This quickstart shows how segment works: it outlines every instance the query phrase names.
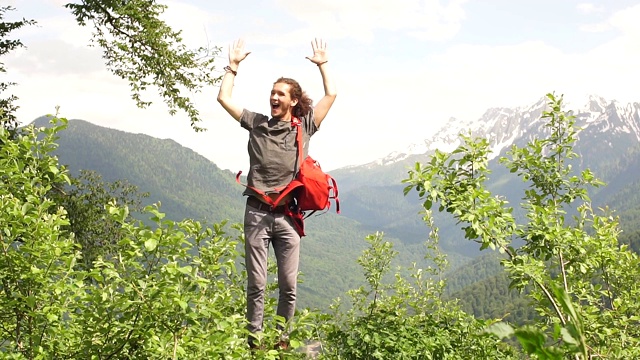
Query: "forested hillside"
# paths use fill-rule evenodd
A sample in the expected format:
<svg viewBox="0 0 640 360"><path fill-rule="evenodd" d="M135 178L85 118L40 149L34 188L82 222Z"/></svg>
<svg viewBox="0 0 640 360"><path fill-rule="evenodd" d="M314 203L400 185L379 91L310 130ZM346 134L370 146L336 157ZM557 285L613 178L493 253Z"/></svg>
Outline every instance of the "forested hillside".
<svg viewBox="0 0 640 360"><path fill-rule="evenodd" d="M101 174L106 181L125 180L138 187L140 191L149 193L146 203L161 202L163 210L173 221L188 218L213 223L224 221L242 224L244 207L243 187L235 182L235 174L222 170L209 160L172 140L163 140L140 134L133 134L97 126L83 120L70 120L66 129L59 132L58 147L55 152L62 164L66 164L74 175L81 170L92 170ZM363 238L377 230L375 222L364 224L335 213L333 209L328 212L311 216L305 223L308 235L303 240L300 269L303 274L299 297L301 306L326 308L333 299L341 296L349 289L359 286L363 281L356 260L365 245ZM394 265L408 267L413 261L424 265L424 247L421 242L403 245L393 234L388 234L387 239L396 243L400 254L394 261ZM49 125L45 117L35 121L39 125ZM343 209L352 206L348 199L342 201ZM415 221L421 221L415 208ZM427 239L424 233L422 242Z"/></svg>
<svg viewBox="0 0 640 360"><path fill-rule="evenodd" d="M227 219L241 219L243 210L242 198L238 196L238 187L231 172L222 170L202 156L172 140L163 140L140 134L134 134L99 127L83 120L72 120L64 131L59 134L59 146L56 152L62 164L68 164L73 174L81 170L93 170L99 173L108 181L124 179L140 187L141 191L150 192L149 202L161 201L163 209L175 219L195 218L212 222L217 222ZM39 125L47 125L47 118L41 118L35 121Z"/></svg>

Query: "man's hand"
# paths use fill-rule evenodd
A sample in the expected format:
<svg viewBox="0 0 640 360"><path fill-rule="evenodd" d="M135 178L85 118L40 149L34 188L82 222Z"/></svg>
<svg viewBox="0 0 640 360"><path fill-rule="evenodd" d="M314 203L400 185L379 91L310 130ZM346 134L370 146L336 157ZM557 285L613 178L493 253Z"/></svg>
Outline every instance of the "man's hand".
<svg viewBox="0 0 640 360"><path fill-rule="evenodd" d="M238 39L230 46L229 51L229 65L236 66L250 54L250 52L246 51L244 47L244 42L242 39Z"/></svg>
<svg viewBox="0 0 640 360"><path fill-rule="evenodd" d="M313 51L313 56L305 58L309 60L317 65L320 65L328 61L328 57L326 49L327 45L322 39L316 39L311 42L312 47Z"/></svg>
<svg viewBox="0 0 640 360"><path fill-rule="evenodd" d="M229 48L229 65L224 68L225 72L222 81L217 99L218 101L229 114L236 120L240 121L240 118L244 108L236 104L232 99L232 92L234 79L237 74L239 63L245 59L250 53L244 49L244 41L241 39L237 39Z"/></svg>
<svg viewBox="0 0 640 360"><path fill-rule="evenodd" d="M322 77L325 94L314 107L314 121L317 127L320 127L320 125L324 119L332 105L336 97L336 91L334 83L330 79L328 66L324 65L328 60L327 45L322 39L316 39L311 42L313 51L313 57L305 57L318 66L320 73Z"/></svg>

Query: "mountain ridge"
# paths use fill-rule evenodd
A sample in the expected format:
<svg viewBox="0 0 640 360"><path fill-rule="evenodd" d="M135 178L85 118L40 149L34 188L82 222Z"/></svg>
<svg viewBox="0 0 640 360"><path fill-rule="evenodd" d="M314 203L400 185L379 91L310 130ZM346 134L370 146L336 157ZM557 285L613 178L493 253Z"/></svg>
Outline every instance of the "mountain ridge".
<svg viewBox="0 0 640 360"><path fill-rule="evenodd" d="M473 136L488 138L492 151L492 156L496 157L507 147L526 132L532 130L536 124L541 124L540 116L547 105L547 99L545 95L532 104L515 107L496 107L488 108L479 119L471 121L463 121L453 117L448 120L431 138L426 139L421 143L410 144L405 150L394 151L383 157L361 165L352 165L335 170L339 172L351 171L360 168L370 168L389 165L417 156L433 153L437 149L447 152L452 150L459 145L458 134L473 128ZM624 120L632 119L631 123L626 121L629 130L640 142L640 102L631 102L623 106L616 100L608 100L598 95L590 95L584 105L573 111L578 120L576 125L585 129L609 117L615 115ZM523 126L523 122L532 119L532 123L527 126ZM515 130L522 130L519 134Z"/></svg>

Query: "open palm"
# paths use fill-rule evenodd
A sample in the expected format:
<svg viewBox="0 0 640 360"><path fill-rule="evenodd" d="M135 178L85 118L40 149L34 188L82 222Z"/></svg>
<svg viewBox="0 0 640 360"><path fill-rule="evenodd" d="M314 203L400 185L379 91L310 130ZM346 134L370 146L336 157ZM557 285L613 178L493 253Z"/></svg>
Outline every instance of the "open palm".
<svg viewBox="0 0 640 360"><path fill-rule="evenodd" d="M248 56L251 52L246 51L244 47L244 42L242 39L238 39L230 46L229 53L229 62L232 64L238 64Z"/></svg>
<svg viewBox="0 0 640 360"><path fill-rule="evenodd" d="M326 42L321 39L316 39L311 42L312 47L313 51L313 57L305 57L315 64L319 65L328 61L327 46Z"/></svg>

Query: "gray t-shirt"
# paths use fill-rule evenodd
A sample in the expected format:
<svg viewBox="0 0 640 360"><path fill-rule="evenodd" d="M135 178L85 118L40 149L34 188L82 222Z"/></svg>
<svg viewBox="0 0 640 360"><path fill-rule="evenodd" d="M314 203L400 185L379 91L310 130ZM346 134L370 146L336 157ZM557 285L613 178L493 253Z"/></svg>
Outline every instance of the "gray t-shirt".
<svg viewBox="0 0 640 360"><path fill-rule="evenodd" d="M250 169L248 175L248 185L267 193L277 193L293 179L299 166L297 159L298 155L296 142L297 126L292 126L291 122L267 117L266 115L252 112L244 109L240 118L240 125L249 131L248 152L250 160ZM310 137L318 130L312 109L307 115L300 119L303 132L303 156L307 157ZM243 195L254 195L253 191L247 187Z"/></svg>

